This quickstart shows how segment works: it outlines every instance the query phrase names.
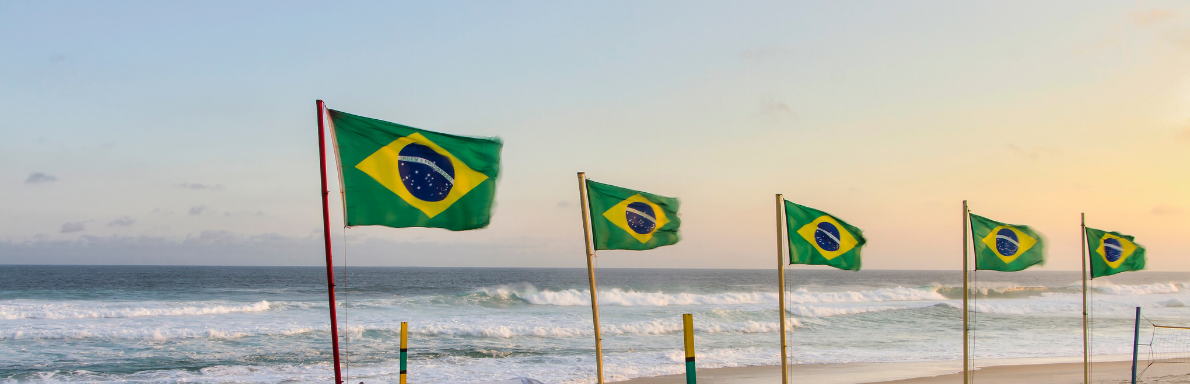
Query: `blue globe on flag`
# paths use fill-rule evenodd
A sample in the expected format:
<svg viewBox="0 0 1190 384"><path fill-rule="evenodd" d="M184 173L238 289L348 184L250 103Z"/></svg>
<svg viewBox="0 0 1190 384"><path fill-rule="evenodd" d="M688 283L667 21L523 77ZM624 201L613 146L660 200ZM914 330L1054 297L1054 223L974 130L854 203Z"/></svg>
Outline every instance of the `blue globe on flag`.
<svg viewBox="0 0 1190 384"><path fill-rule="evenodd" d="M447 198L454 184L455 169L449 158L438 153L428 146L417 144L408 144L399 152L398 170L402 182L409 192L416 198L424 201L433 202L441 201Z"/></svg>
<svg viewBox="0 0 1190 384"><path fill-rule="evenodd" d="M627 205L625 212L626 220L629 227L635 232L642 235L652 233L656 227L656 215L653 208L648 204L641 202L634 202Z"/></svg>
<svg viewBox="0 0 1190 384"><path fill-rule="evenodd" d="M1015 232L1007 228L1002 228L997 232L996 241L997 250L1001 256L1012 256L1018 252L1020 243L1018 237Z"/></svg>
<svg viewBox="0 0 1190 384"><path fill-rule="evenodd" d="M1123 254L1123 247L1119 240L1114 238L1108 238L1103 241L1105 259L1109 262L1114 262L1120 259Z"/></svg>
<svg viewBox="0 0 1190 384"><path fill-rule="evenodd" d="M836 226L829 222L823 221L818 224L814 237L815 241L819 247L826 251L836 251L841 247L840 232Z"/></svg>

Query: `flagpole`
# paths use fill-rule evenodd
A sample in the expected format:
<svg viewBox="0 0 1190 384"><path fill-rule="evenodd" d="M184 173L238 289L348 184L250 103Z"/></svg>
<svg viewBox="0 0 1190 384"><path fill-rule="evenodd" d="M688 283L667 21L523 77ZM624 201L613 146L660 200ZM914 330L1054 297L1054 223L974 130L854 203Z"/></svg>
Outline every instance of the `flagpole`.
<svg viewBox="0 0 1190 384"><path fill-rule="evenodd" d="M781 336L780 345L782 384L788 384L788 367L786 330L785 288L785 276L784 274L785 262L782 252L782 212L783 194L776 194L777 251L778 271L778 276L779 282L778 287L779 305L780 323L779 327Z"/></svg>
<svg viewBox="0 0 1190 384"><path fill-rule="evenodd" d="M1083 342L1084 357L1083 362L1084 383L1089 384L1089 355L1088 332L1087 292L1087 268L1085 226L1085 213L1081 213L1081 233L1080 238L1081 247L1080 258L1082 266L1082 272L1081 276L1082 284L1082 304L1083 308L1082 312Z"/></svg>
<svg viewBox="0 0 1190 384"><path fill-rule="evenodd" d="M332 342L334 371L336 384L343 383L340 367L340 359L338 342L335 291L333 268L333 261L331 249L331 240L329 216L329 193L326 172L326 158L324 124L325 106L322 100L316 100L318 119L318 129L321 183L322 181L322 207L324 230L324 242L327 273L330 323Z"/></svg>
<svg viewBox="0 0 1190 384"><path fill-rule="evenodd" d="M963 345L964 349L963 353L964 363L964 384L969 384L970 380L970 365L969 363L970 355L968 332L969 311L968 306L968 252L968 239L967 235L968 227L968 220L969 210L965 199L963 205L963 271L962 275L963 279L963 312L962 316L963 320L963 328L962 332L964 340Z"/></svg>
<svg viewBox="0 0 1190 384"><path fill-rule="evenodd" d="M601 334L596 296L596 285L593 260L596 255L592 242L589 213L588 210L588 196L587 192L585 172L578 172L577 176L580 188L580 203L582 215L588 272L595 340L595 345L597 369L597 384L603 384L603 374L601 340Z"/></svg>

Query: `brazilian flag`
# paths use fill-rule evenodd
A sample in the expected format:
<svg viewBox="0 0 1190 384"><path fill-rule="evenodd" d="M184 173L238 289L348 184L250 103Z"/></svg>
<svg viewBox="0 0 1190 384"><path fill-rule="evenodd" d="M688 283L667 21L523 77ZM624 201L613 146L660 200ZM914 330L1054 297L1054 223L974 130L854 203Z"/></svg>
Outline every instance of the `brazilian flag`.
<svg viewBox="0 0 1190 384"><path fill-rule="evenodd" d="M477 138L443 134L328 109L344 192L345 221L347 226L376 225L392 227L429 227L460 231L486 227L490 223L503 142L496 138Z"/></svg>
<svg viewBox="0 0 1190 384"><path fill-rule="evenodd" d="M858 271L861 267L861 259L860 252L866 241L860 229L822 211L797 204L784 200L789 246L790 264L828 265L840 269Z"/></svg>
<svg viewBox="0 0 1190 384"><path fill-rule="evenodd" d="M972 236L975 244L976 269L983 270L992 270L1008 272L1020 271L1036 264L1044 264L1044 243L1041 235L1027 226L1007 224L982 217L974 214L970 214Z"/></svg>
<svg viewBox="0 0 1190 384"><path fill-rule="evenodd" d="M666 197L596 182L588 179L586 182L595 250L646 250L677 243L680 239L679 231L680 221L678 214L680 203L678 199Z"/></svg>
<svg viewBox="0 0 1190 384"><path fill-rule="evenodd" d="M1109 232L1088 227L1085 227L1087 244L1090 254L1091 278L1107 276L1122 272L1144 270L1146 262L1145 248L1134 242L1134 237L1121 234L1117 232Z"/></svg>

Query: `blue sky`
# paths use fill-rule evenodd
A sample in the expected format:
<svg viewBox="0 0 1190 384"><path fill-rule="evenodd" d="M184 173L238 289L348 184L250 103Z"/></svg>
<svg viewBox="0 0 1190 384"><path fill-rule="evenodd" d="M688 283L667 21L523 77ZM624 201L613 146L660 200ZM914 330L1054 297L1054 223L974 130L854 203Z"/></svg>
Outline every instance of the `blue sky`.
<svg viewBox="0 0 1190 384"><path fill-rule="evenodd" d="M1031 225L1047 235L1051 270L1078 268L1078 213L1087 212L1090 225L1132 234L1150 249L1150 269L1190 270L1190 81L1190 6L1177 2L652 2L549 3L545 2L359 2L333 6L312 2L49 2L0 2L0 131L0 263L74 263L318 265L321 261L315 99L323 99L334 109L437 131L504 138L504 162L492 227L462 234L430 229L355 228L335 233L360 265L583 267L575 172L584 171L597 181L683 198L683 242L648 253L606 252L599 262L612 267L772 267L774 255L773 193L835 214L866 230L865 268L958 269L961 200L970 200L973 212L1002 221Z"/></svg>

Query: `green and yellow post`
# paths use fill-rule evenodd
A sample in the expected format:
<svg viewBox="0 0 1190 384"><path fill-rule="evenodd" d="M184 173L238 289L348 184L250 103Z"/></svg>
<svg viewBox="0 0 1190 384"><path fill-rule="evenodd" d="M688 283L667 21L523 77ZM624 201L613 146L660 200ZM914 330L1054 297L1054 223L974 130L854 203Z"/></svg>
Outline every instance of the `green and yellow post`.
<svg viewBox="0 0 1190 384"><path fill-rule="evenodd" d="M400 384L407 384L407 363L408 349L407 344L408 326L407 322L401 322L400 357L400 373L399 371Z"/></svg>
<svg viewBox="0 0 1190 384"><path fill-rule="evenodd" d="M696 384L695 361L694 343L693 330L694 332L692 314L683 314L685 350L685 359L687 384Z"/></svg>

